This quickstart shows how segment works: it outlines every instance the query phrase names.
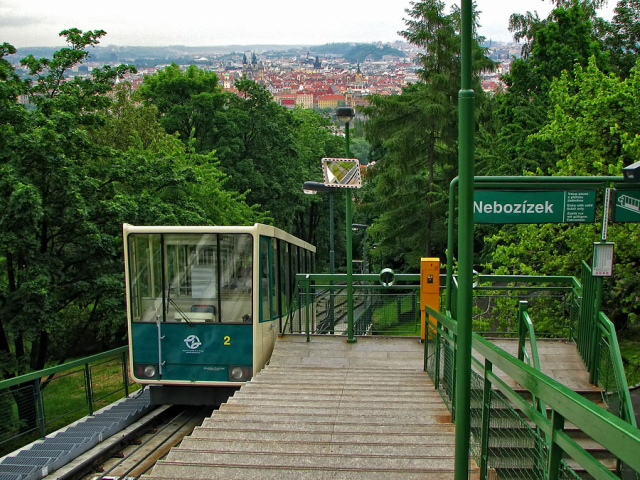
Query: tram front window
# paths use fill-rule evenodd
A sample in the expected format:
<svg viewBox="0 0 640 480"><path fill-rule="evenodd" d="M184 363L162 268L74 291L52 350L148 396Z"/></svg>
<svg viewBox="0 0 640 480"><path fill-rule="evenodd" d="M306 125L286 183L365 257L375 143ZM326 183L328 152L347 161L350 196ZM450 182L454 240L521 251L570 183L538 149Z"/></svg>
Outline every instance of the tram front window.
<svg viewBox="0 0 640 480"><path fill-rule="evenodd" d="M252 316L252 236L248 234L130 234L129 239L129 258L131 285L131 308L133 321L154 322L158 320L164 322L211 323L251 323Z"/></svg>

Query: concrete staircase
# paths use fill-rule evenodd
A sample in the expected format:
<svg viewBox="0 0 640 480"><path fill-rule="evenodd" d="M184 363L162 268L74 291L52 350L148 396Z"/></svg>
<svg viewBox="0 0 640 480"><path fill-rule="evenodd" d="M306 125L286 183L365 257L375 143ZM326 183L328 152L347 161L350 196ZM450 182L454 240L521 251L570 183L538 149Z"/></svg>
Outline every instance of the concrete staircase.
<svg viewBox="0 0 640 480"><path fill-rule="evenodd" d="M164 459L157 463L147 480L174 478L282 478L342 479L347 478L398 479L453 478L454 458L454 428L448 411L422 367L423 346L415 339L388 339L362 338L355 344L347 344L344 338L313 337L311 343L304 342L304 337L289 336L277 341L271 363L199 427Z"/></svg>

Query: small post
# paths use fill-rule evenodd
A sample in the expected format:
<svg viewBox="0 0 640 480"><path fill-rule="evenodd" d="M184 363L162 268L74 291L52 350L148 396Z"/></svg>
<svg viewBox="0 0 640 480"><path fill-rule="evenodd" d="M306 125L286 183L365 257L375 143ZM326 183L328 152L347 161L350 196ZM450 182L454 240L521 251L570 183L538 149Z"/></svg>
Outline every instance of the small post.
<svg viewBox="0 0 640 480"><path fill-rule="evenodd" d="M40 385L40 377L34 380L35 393L36 397L36 418L39 425L41 437L43 440L46 436L46 420L43 401L42 396Z"/></svg>
<svg viewBox="0 0 640 480"><path fill-rule="evenodd" d="M492 363L488 360L485 359L484 374L483 402L482 409L482 421L480 445L481 449L480 476L481 479L487 479L488 468L490 421L491 403L492 389L488 374L492 371Z"/></svg>
<svg viewBox="0 0 640 480"><path fill-rule="evenodd" d="M125 395L126 396L128 397L129 393L128 382L128 370L127 357L127 353L123 352L122 356L123 374L123 379Z"/></svg>
<svg viewBox="0 0 640 480"><path fill-rule="evenodd" d="M439 321L437 323L437 328L435 338L435 352L434 350L435 358L435 365L434 384L437 391L439 388L439 383L440 379L439 375L440 371L440 360L441 356L440 339L441 325ZM424 340L426 344L429 340Z"/></svg>
<svg viewBox="0 0 640 480"><path fill-rule="evenodd" d="M89 415L94 415L93 406L92 392L91 383L89 363L85 363L84 367L85 379L85 385L86 397L89 411Z"/></svg>
<svg viewBox="0 0 640 480"><path fill-rule="evenodd" d="M528 301L520 301L518 307L518 316L517 320L518 324L518 358L520 361L524 361L524 352L525 346L526 328L524 322L524 314L527 310L528 306Z"/></svg>
<svg viewBox="0 0 640 480"><path fill-rule="evenodd" d="M309 326L310 322L310 279L308 274L305 281L306 307L306 318L305 323L306 337L306 341L310 343L310 330Z"/></svg>
<svg viewBox="0 0 640 480"><path fill-rule="evenodd" d="M554 410L552 413L551 421L552 425L551 444L549 450L549 457L547 469L547 478L550 480L559 480L560 463L562 458L562 450L556 442L557 432L564 430L564 417Z"/></svg>

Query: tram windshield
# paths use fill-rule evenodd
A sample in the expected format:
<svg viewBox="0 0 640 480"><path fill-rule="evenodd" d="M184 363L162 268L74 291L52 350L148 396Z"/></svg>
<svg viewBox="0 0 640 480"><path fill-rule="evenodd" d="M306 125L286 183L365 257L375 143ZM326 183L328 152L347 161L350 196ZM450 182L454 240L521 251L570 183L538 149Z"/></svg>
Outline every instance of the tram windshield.
<svg viewBox="0 0 640 480"><path fill-rule="evenodd" d="M128 239L130 278L130 297L132 318L133 322L248 323L252 323L252 271L253 237L248 234L177 234L129 234Z"/></svg>

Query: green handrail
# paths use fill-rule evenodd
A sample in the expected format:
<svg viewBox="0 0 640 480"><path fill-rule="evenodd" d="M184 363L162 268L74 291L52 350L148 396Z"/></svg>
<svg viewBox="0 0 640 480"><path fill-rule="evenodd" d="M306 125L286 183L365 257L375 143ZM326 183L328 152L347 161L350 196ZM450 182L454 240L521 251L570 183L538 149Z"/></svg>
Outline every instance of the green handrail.
<svg viewBox="0 0 640 480"><path fill-rule="evenodd" d="M528 302L524 301L519 301L518 320L519 339L518 354L518 358L521 362L527 357L527 364L538 371L541 372L534 326L532 321L527 311L528 306ZM545 412L546 407L543 401L533 396L533 404L541 413ZM530 341L531 355L530 358L526 350L526 339Z"/></svg>
<svg viewBox="0 0 640 480"><path fill-rule="evenodd" d="M103 359L116 356L128 352L128 346L124 346L118 348L70 362L65 363L58 366L48 368L9 379L0 381L0 390L21 384L26 383L64 371Z"/></svg>
<svg viewBox="0 0 640 480"><path fill-rule="evenodd" d="M580 429L633 469L640 470L640 430L533 368L513 357L477 334L473 334L472 347L492 365L517 382L551 408L552 412L552 420L544 416L494 374L490 369L486 370L480 362L475 361L476 367L518 408L546 435L550 442L550 451L554 463L558 458L558 449L565 452L596 478L617 478L604 465L583 449L563 431L564 420L570 422ZM451 334L457 334L457 322L443 314L426 306L427 313L436 318L440 326L437 332L446 341L454 344ZM451 333L445 336L443 328L447 328ZM548 475L553 476L558 472L547 471Z"/></svg>
<svg viewBox="0 0 640 480"><path fill-rule="evenodd" d="M615 375L620 383L618 387L622 405L621 406L622 418L633 426L637 427L636 419L634 413L632 405L627 381L617 338L614 325L610 320L603 312L599 312L598 318L601 326L609 342L610 354Z"/></svg>

